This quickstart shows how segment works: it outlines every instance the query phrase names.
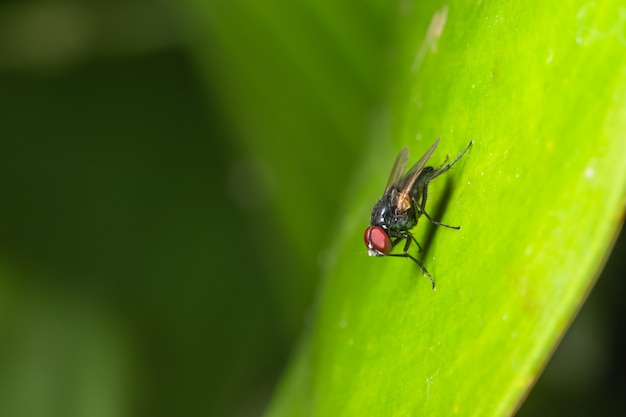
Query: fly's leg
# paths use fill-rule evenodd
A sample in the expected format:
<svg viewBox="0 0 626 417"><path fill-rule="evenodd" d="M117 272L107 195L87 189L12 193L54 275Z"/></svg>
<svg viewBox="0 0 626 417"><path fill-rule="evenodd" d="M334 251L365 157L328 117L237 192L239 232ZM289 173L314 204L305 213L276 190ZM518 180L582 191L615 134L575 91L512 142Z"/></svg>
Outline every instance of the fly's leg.
<svg viewBox="0 0 626 417"><path fill-rule="evenodd" d="M473 145L473 141L470 141L467 147L450 163L446 164L448 158L446 155L446 159L442 165L438 169L433 172L425 182L427 184L431 180L435 178L449 170L469 149Z"/></svg>
<svg viewBox="0 0 626 417"><path fill-rule="evenodd" d="M431 274L428 272L423 263L411 255L407 253L404 253L400 254L389 254L386 256L403 257L408 258L412 260L414 262L421 268L423 275L426 274L431 282L432 286L432 290L436 290L435 282Z"/></svg>
<svg viewBox="0 0 626 417"><path fill-rule="evenodd" d="M387 256L402 257L409 258L418 265L421 269L423 275L426 274L431 282L432 286L432 290L436 289L434 280L431 274L427 270L423 263L408 253L410 246L413 241L421 248L411 233L405 232L404 236L395 240L392 245L394 246L403 238L407 239L406 240L403 250L403 253L399 254L387 254Z"/></svg>
<svg viewBox="0 0 626 417"><path fill-rule="evenodd" d="M416 206L417 206L418 210L421 214L424 214L427 219L433 224L437 226L441 226L458 230L462 227L458 226L453 226L442 223L433 219L425 210L425 206L427 198L428 186L428 182L426 182L423 187L421 198L421 202L414 201Z"/></svg>
<svg viewBox="0 0 626 417"><path fill-rule="evenodd" d="M407 239L408 245L410 246L411 239L417 245L419 253L420 251L421 253L422 249L422 248L418 241L417 241L413 235L407 232L407 235L404 235L401 237L396 238L392 243L392 248L393 248L403 239ZM404 251L408 251L408 247L406 247ZM407 246L406 243L405 246Z"/></svg>
<svg viewBox="0 0 626 417"><path fill-rule="evenodd" d="M428 185L430 181L449 170L467 151L473 144L472 140L468 145L451 163L447 164L448 156L446 158L443 164L438 169L434 171L425 179L421 195L421 202L414 201L417 207L419 212L425 215L425 216L432 224L458 230L462 227L458 226L453 226L442 223L434 220L425 210L427 198L428 189Z"/></svg>
<svg viewBox="0 0 626 417"><path fill-rule="evenodd" d="M418 248L418 251L421 252L422 250L422 248L420 244L419 243L412 234L409 234L410 238L414 241Z"/></svg>

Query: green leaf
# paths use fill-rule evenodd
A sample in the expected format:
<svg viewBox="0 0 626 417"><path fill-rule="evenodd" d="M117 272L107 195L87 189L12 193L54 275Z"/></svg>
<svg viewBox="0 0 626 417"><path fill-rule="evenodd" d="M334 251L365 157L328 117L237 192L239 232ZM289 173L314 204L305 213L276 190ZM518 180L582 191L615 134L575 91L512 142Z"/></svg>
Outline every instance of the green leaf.
<svg viewBox="0 0 626 417"><path fill-rule="evenodd" d="M401 19L400 29L420 28L424 32L431 17L442 37L414 42L407 32L399 40L400 56L390 119L396 148L409 143L418 157L438 135L444 137L432 162L442 162L444 152L456 155L470 138L476 142L468 157L432 186L431 202L443 222L463 225L462 230L434 229L423 220L417 238L429 242L421 257L439 285L434 293L415 265L400 259L365 259L360 234L369 208L364 201L374 202L385 184L385 169L389 169L393 158L380 139L372 145L366 167L371 177L360 176L355 187L361 190L347 214L335 250L337 261L329 273L318 304L318 313L308 354L293 369L302 381L288 379L270 416L297 414L336 415L506 415L512 412L528 390L592 285L620 224L624 200L626 142L625 47L620 35L619 9L612 5L594 6L581 4L552 10L539 5L522 11L489 2L475 10L452 6L429 11L421 9ZM297 397L288 392L292 384L306 390ZM421 52L429 42L436 42L436 51Z"/></svg>
<svg viewBox="0 0 626 417"><path fill-rule="evenodd" d="M396 31L389 43L390 55L371 53L370 60L387 58L388 78L378 86L382 104L372 122L361 121L373 127L367 141L345 140L338 145L341 156L349 149L363 156L345 187L346 202L334 228L323 229L335 239L322 264L326 271L317 298L313 324L306 332L266 415L271 416L510 415L524 398L593 284L623 220L626 184L626 28L624 8L616 2L551 4L536 1L521 6L492 1L457 4L402 2L398 16L387 23L387 32ZM475 145L449 172L431 183L428 212L438 221L463 227L459 231L431 226L423 217L414 232L424 249L418 256L438 282L435 292L417 266L402 258L368 258L361 238L372 207L382 193L397 150L408 144L415 162L437 137L443 138L431 160L436 167L448 154L454 158L472 139ZM304 177L289 164L311 168L316 174L322 153L308 136L297 142L282 136L297 158L276 167L278 177L306 184L307 196L300 187L278 191L287 227L306 254L310 247L297 231L318 229L324 220L314 219L315 210L293 211L313 203L341 180L333 158L322 161L326 175ZM271 160L280 160L280 140L271 136L282 129L291 133L306 118L287 106L292 94L281 92L271 111L285 112L288 126L267 122L262 111L255 115L256 129L249 137L264 137L266 142L250 141L250 148ZM311 40L311 27L266 13L248 26L258 39L273 33L276 44L292 44L294 38ZM265 61L263 74L247 72L242 86L280 86L285 67L273 72ZM345 45L361 32L340 31L341 19L330 18L336 10L330 7L316 11ZM304 57L322 53L315 42L303 53L295 48L286 67L307 75ZM301 90L312 94L315 114L335 87L315 96L316 84ZM251 112L252 105L238 101L239 116ZM336 89L338 103L348 103L351 96ZM327 213L336 200L325 198L320 213ZM331 80L327 60L314 60ZM336 105L328 111L339 121L343 107ZM356 132L353 114L344 132ZM273 50L260 41L259 55Z"/></svg>

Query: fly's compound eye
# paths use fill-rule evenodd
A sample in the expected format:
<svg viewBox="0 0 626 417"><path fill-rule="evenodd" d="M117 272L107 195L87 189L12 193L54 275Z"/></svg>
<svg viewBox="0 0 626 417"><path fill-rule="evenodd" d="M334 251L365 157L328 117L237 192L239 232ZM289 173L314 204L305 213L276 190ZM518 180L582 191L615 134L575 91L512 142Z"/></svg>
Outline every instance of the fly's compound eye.
<svg viewBox="0 0 626 417"><path fill-rule="evenodd" d="M389 253L392 249L392 245L388 235L381 227L377 226L372 226L365 229L364 240L366 245L370 256L382 256Z"/></svg>

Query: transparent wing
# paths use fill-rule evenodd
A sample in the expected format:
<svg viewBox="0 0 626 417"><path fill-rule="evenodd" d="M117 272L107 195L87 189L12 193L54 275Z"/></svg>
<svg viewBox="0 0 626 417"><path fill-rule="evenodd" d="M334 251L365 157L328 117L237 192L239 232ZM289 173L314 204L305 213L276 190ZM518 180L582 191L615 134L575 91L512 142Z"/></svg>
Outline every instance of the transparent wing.
<svg viewBox="0 0 626 417"><path fill-rule="evenodd" d="M399 182L403 174L407 164L409 151L408 147L404 147L400 152L396 159L390 174L385 190L386 191L393 185Z"/></svg>
<svg viewBox="0 0 626 417"><path fill-rule="evenodd" d="M413 186L438 145L440 139L438 138L414 166L395 184L400 193L398 197L397 203L399 207L406 201Z"/></svg>

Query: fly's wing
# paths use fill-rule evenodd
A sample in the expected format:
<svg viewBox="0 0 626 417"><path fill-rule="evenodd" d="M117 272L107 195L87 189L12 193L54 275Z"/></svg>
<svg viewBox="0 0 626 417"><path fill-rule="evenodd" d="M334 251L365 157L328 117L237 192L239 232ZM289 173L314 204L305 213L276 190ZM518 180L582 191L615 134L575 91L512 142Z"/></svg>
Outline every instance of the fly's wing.
<svg viewBox="0 0 626 417"><path fill-rule="evenodd" d="M440 139L438 138L414 166L395 184L400 193L397 202L399 208L404 205L408 198L411 190L416 181L423 170L427 162L430 158L438 145Z"/></svg>
<svg viewBox="0 0 626 417"><path fill-rule="evenodd" d="M396 159L390 174L385 190L386 191L392 186L397 184L400 180L405 169L407 164L409 151L408 147L404 147L400 152Z"/></svg>

